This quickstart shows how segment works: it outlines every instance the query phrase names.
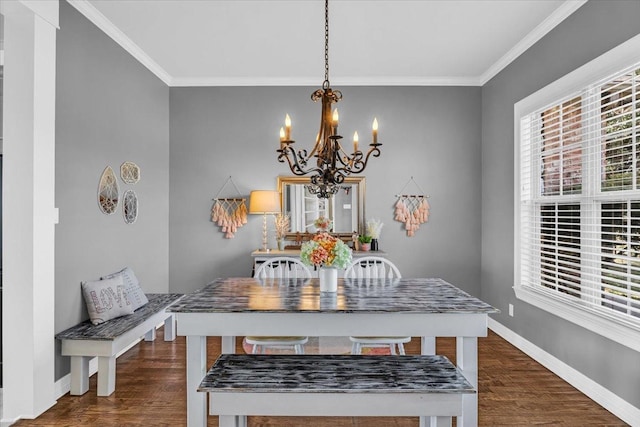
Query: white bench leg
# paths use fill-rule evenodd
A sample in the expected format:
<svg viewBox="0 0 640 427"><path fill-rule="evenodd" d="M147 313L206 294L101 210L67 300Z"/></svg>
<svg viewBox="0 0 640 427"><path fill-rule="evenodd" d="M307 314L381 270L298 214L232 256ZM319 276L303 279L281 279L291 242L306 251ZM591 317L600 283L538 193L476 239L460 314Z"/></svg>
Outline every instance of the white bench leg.
<svg viewBox="0 0 640 427"><path fill-rule="evenodd" d="M175 316L176 315L172 314L167 318L165 319L164 324L164 341L175 341L176 337L176 325Z"/></svg>
<svg viewBox="0 0 640 427"><path fill-rule="evenodd" d="M83 356L71 356L71 374L70 395L81 395L87 392L89 388L89 362L91 358Z"/></svg>
<svg viewBox="0 0 640 427"><path fill-rule="evenodd" d="M116 359L114 355L113 357L98 357L98 385L97 396L109 396L115 391L116 369Z"/></svg>
<svg viewBox="0 0 640 427"><path fill-rule="evenodd" d="M144 335L144 340L149 342L154 341L155 341L156 335L156 331L155 327L150 330Z"/></svg>

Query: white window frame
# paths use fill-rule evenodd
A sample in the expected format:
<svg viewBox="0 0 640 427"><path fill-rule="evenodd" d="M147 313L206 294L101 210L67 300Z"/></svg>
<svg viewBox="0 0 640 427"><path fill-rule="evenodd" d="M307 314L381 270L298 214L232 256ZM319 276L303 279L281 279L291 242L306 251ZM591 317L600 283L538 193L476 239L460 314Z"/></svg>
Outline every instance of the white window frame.
<svg viewBox="0 0 640 427"><path fill-rule="evenodd" d="M514 280L514 289L517 298L635 350L640 352L640 327L634 324L626 323L614 317L610 318L585 309L581 301L561 297L555 290L545 290L542 286L532 287L521 284L521 261L520 234L525 224L521 224L521 183L520 179L521 147L521 119L531 113L560 100L573 93L577 93L599 80L624 69L640 61L640 34L536 92L515 104L514 109L514 250L515 257Z"/></svg>

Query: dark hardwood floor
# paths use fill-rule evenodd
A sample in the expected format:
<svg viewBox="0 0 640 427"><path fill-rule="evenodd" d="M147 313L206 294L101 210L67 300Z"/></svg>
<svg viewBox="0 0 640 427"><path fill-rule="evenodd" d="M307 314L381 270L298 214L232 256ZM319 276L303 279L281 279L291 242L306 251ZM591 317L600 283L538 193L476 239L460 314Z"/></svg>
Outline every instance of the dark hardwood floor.
<svg viewBox="0 0 640 427"><path fill-rule="evenodd" d="M179 336L175 342L164 342L160 330L156 342L141 342L117 359L117 390L109 397L96 397L96 374L90 379L90 391L81 397L67 394L59 399L57 404L35 420L20 420L14 426L184 426L186 421L185 360L185 338ZM626 424L495 334L490 332L488 337L479 339L479 426L521 426L538 425L561 426L625 426ZM249 427L277 426L282 427L302 426L309 427L406 427L418 425L417 418L324 417L320 418L294 417L249 417ZM437 339L438 352L455 361L455 339ZM220 351L220 339L208 338L208 353L211 365ZM419 354L419 339L414 338L407 348L408 353ZM217 417L210 416L208 426L218 426Z"/></svg>

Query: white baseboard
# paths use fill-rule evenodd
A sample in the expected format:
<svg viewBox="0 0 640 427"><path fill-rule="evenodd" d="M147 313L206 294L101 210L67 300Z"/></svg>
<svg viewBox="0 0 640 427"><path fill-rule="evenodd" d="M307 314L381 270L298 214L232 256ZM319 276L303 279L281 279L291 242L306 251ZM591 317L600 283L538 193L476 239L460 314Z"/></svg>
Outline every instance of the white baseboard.
<svg viewBox="0 0 640 427"><path fill-rule="evenodd" d="M519 335L493 319L489 318L488 325L490 329L523 352L554 373L623 421L634 427L640 427L640 409L631 404L604 387Z"/></svg>

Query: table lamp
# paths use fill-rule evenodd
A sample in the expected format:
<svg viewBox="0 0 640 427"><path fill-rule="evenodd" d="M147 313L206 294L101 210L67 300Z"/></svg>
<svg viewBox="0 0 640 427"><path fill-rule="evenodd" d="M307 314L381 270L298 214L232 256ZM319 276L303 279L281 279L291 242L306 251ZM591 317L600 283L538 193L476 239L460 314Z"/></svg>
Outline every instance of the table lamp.
<svg viewBox="0 0 640 427"><path fill-rule="evenodd" d="M267 244L267 214L276 214L281 211L280 204L280 197L279 192L271 190L255 190L250 192L249 209L249 214L263 214L262 251L268 251Z"/></svg>

